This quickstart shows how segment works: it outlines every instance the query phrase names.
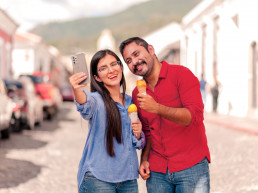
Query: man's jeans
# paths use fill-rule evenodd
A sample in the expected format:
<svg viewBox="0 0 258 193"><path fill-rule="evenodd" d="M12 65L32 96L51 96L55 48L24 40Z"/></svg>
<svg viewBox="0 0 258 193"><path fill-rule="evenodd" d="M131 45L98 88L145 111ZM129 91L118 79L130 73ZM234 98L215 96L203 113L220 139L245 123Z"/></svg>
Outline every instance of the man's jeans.
<svg viewBox="0 0 258 193"><path fill-rule="evenodd" d="M168 169L166 174L161 173L153 172L150 173L150 178L148 178L146 183L147 185L147 189L148 193L209 193L210 191L210 184L209 167L207 157L200 162L192 167L184 170L172 173L169 173Z"/></svg>
<svg viewBox="0 0 258 193"><path fill-rule="evenodd" d="M93 176L91 172L86 172L85 177L80 187L79 192L80 193L138 193L138 186L136 178L135 180L133 180L126 181L119 183L112 183L106 182L99 180Z"/></svg>

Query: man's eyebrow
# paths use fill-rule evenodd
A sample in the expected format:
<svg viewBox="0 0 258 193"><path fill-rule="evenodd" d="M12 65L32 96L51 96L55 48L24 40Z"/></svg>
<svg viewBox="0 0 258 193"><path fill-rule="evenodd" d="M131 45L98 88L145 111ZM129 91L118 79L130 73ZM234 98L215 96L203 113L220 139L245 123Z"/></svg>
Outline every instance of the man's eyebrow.
<svg viewBox="0 0 258 193"><path fill-rule="evenodd" d="M128 61L126 60L131 59L131 56L135 54L138 50L136 50L132 52L129 57L125 58L125 61Z"/></svg>
<svg viewBox="0 0 258 193"><path fill-rule="evenodd" d="M129 60L131 57L130 55L129 57L125 58L125 61Z"/></svg>
<svg viewBox="0 0 258 193"><path fill-rule="evenodd" d="M137 50L136 50L131 54L133 55L137 52L139 51Z"/></svg>

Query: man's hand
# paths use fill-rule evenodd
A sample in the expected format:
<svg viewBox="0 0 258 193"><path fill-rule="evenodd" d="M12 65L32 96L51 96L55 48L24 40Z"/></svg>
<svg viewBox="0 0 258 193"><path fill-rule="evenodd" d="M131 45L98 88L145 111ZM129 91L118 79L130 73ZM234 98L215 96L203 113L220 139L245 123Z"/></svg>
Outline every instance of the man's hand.
<svg viewBox="0 0 258 193"><path fill-rule="evenodd" d="M140 166L139 169L139 173L144 180L146 180L150 177L149 162L147 161L142 161Z"/></svg>
<svg viewBox="0 0 258 193"><path fill-rule="evenodd" d="M139 93L137 96L137 98L139 102L139 107L144 110L151 113L156 113L157 115L158 111L159 105L150 95L146 94L146 95Z"/></svg>
<svg viewBox="0 0 258 193"><path fill-rule="evenodd" d="M177 108L175 108L163 105L156 102L150 95L146 94L146 95L138 93L137 98L139 102L139 107L144 110L148 112L157 114L167 119L168 120L175 122L175 123L187 126L191 123L192 117L191 113L188 109L183 107Z"/></svg>

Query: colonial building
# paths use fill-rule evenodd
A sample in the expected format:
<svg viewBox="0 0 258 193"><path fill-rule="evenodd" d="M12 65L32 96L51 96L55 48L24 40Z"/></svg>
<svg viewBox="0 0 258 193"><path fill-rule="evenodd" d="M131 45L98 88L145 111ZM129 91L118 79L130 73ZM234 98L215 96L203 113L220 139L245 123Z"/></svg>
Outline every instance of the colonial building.
<svg viewBox="0 0 258 193"><path fill-rule="evenodd" d="M154 46L154 49L157 56L160 61L165 59L168 63L173 64L180 64L180 41L182 33L182 30L180 24L173 22L168 25L163 27L144 37L145 40L150 44Z"/></svg>
<svg viewBox="0 0 258 193"><path fill-rule="evenodd" d="M53 78L53 82L56 86L60 87L67 82L67 77L66 75L67 71L63 63L62 58L59 52L55 47L45 44L41 37L31 33L25 32L20 32L15 34L14 48L12 56L13 62L14 76L17 77L22 74L32 74L37 71L39 71L47 73L51 73Z"/></svg>
<svg viewBox="0 0 258 193"><path fill-rule="evenodd" d="M20 32L15 34L14 48L13 55L13 64L15 77L17 77L21 74L31 74L36 71L50 72L51 64L51 56L49 52L48 47L43 41L41 37L35 34L30 33L26 32Z"/></svg>
<svg viewBox="0 0 258 193"><path fill-rule="evenodd" d="M182 22L183 35L181 41L181 64L190 68L199 79L203 73L210 87L211 87L216 79L220 84L220 92L218 102L218 112L224 114L229 114L237 116L258 116L258 70L257 61L258 51L256 42L258 41L258 14L257 9L258 5L258 1L250 0L204 0L190 11L187 15L183 17ZM211 94L207 93L206 108L209 112L212 109Z"/></svg>
<svg viewBox="0 0 258 193"><path fill-rule="evenodd" d="M16 30L18 26L1 8L0 10L0 56L0 77L4 78L8 78L12 76L12 57L13 41L13 37Z"/></svg>

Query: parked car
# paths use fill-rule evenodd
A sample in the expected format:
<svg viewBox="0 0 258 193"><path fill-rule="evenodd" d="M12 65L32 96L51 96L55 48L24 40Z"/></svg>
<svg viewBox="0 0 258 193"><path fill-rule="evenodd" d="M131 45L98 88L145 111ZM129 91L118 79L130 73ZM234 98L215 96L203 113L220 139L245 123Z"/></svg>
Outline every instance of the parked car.
<svg viewBox="0 0 258 193"><path fill-rule="evenodd" d="M26 127L29 129L34 129L35 125L40 125L43 121L43 115L44 117L43 110L43 102L40 96L40 94L38 94L35 88L33 81L28 77L20 77L18 80L22 83L23 87L23 96L22 96L25 101L25 104L22 109L22 121L25 122Z"/></svg>
<svg viewBox="0 0 258 193"><path fill-rule="evenodd" d="M72 101L74 100L74 96L72 88L70 85L66 85L62 87L61 88L61 92L63 100L64 101Z"/></svg>
<svg viewBox="0 0 258 193"><path fill-rule="evenodd" d="M10 132L11 130L10 125L12 114L12 104L13 104L11 99L7 96L6 88L4 83L2 79L0 79L0 124L1 138L9 138L10 136Z"/></svg>
<svg viewBox="0 0 258 193"><path fill-rule="evenodd" d="M11 130L17 132L23 131L22 130L23 128L21 123L22 113L23 106L25 105L25 99L24 101L21 97L21 95L23 88L23 87L22 83L16 80L10 79L4 79L5 86L7 87L7 93L8 97L12 99L13 103L12 108L12 117L10 125L11 125Z"/></svg>
<svg viewBox="0 0 258 193"><path fill-rule="evenodd" d="M36 90L40 95L43 102L44 117L50 120L57 112L62 102L62 97L60 92L58 88L53 85L50 81L50 75L47 73L40 72L36 72L32 75L21 75L23 76L21 77L26 76L32 79L34 83Z"/></svg>

